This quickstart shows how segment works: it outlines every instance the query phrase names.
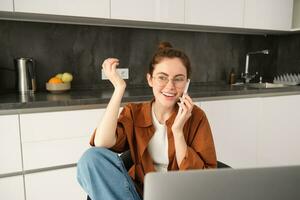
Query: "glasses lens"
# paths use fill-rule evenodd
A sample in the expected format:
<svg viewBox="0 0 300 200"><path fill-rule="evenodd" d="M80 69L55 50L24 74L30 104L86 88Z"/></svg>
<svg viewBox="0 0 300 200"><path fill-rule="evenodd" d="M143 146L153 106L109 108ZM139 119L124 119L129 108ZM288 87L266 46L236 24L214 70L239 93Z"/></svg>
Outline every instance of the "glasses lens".
<svg viewBox="0 0 300 200"><path fill-rule="evenodd" d="M183 77L179 76L181 77L176 77L173 79L171 79L171 80L175 87L180 88L184 87L186 83L186 78L182 76ZM159 86L164 86L168 84L169 80L168 76L160 75L153 77L156 82L157 82Z"/></svg>
<svg viewBox="0 0 300 200"><path fill-rule="evenodd" d="M174 82L175 87L180 88L184 87L186 83L186 79L183 77L177 77L173 79L173 84Z"/></svg>
<svg viewBox="0 0 300 200"><path fill-rule="evenodd" d="M156 77L156 79L159 85L163 86L167 84L169 80L167 76L160 75Z"/></svg>

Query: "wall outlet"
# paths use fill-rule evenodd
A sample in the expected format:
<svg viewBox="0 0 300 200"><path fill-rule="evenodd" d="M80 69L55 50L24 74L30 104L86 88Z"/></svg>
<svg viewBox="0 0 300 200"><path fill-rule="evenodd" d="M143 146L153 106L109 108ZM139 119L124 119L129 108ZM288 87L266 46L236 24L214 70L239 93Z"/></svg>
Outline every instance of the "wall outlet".
<svg viewBox="0 0 300 200"><path fill-rule="evenodd" d="M117 71L123 79L129 79L129 69L127 68L118 68L116 69ZM103 71L103 68L101 72L102 76L102 80L108 80L108 79Z"/></svg>

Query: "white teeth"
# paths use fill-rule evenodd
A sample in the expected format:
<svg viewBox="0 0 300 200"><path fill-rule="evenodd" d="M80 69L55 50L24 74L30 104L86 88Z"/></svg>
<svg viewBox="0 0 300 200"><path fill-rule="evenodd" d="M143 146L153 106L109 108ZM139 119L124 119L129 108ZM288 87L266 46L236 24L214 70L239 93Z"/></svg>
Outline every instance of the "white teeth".
<svg viewBox="0 0 300 200"><path fill-rule="evenodd" d="M175 94L168 93L164 92L162 92L163 95L171 97L175 96Z"/></svg>

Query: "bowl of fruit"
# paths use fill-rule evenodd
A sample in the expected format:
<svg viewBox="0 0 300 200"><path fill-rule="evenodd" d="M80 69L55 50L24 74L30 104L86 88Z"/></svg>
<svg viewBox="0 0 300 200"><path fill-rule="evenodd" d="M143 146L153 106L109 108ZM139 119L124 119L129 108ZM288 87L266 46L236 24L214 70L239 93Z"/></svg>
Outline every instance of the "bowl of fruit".
<svg viewBox="0 0 300 200"><path fill-rule="evenodd" d="M71 82L73 79L73 77L71 73L65 72L66 73L61 73L57 74L49 79L47 83L46 84L46 90L47 90L52 93L62 93L71 89Z"/></svg>

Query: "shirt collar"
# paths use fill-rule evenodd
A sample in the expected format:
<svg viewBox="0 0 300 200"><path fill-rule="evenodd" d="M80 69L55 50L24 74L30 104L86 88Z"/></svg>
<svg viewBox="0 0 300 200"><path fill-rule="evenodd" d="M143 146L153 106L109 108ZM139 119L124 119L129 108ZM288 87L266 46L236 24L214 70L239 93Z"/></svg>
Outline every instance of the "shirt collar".
<svg viewBox="0 0 300 200"><path fill-rule="evenodd" d="M155 98L154 98L150 101L145 103L140 113L137 113L136 118L136 125L139 127L146 127L153 126L152 115L152 104L155 100ZM166 121L166 125L168 126L172 125L176 117L178 110L179 107L176 103L175 108L168 120Z"/></svg>
<svg viewBox="0 0 300 200"><path fill-rule="evenodd" d="M145 102L143 107L141 111L140 112L136 114L136 119L135 119L137 127L148 127L153 125L151 112L152 104L153 103L155 99L153 98L151 101L147 102Z"/></svg>

